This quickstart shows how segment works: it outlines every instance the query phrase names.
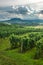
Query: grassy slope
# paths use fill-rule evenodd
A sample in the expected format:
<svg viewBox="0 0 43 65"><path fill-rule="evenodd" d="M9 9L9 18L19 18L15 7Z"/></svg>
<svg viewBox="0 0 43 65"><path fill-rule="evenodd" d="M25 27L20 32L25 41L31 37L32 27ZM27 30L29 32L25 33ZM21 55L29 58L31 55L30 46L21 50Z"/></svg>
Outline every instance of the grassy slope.
<svg viewBox="0 0 43 65"><path fill-rule="evenodd" d="M13 59L9 59L11 58L5 56L2 54L0 54L0 65L16 65L16 64Z"/></svg>
<svg viewBox="0 0 43 65"><path fill-rule="evenodd" d="M33 57L35 52L35 48L34 47L31 51L27 51L27 52L22 54L18 52L18 49L12 50L7 50L7 51L4 49L9 48L10 44L9 45L8 39L3 39L5 40L1 39L3 40L0 39L0 65L43 65L43 60L39 59L41 60L34 60Z"/></svg>
<svg viewBox="0 0 43 65"><path fill-rule="evenodd" d="M0 65L16 65L16 64L13 59L11 59L8 56L6 56L3 54L4 50L6 51L6 48L9 48L10 47L10 44L9 42L8 39L0 39ZM6 53L6 52L5 52Z"/></svg>

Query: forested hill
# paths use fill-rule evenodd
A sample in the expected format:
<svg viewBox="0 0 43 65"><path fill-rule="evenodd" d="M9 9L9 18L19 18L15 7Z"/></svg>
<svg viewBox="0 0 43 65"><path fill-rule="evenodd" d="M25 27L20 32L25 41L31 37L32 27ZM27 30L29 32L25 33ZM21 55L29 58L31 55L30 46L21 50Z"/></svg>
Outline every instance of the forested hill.
<svg viewBox="0 0 43 65"><path fill-rule="evenodd" d="M29 20L25 20L18 18L13 18L13 19L2 21L0 21L2 23L6 23L4 22L8 23L17 24L25 24L28 25L26 24L31 25L43 25L43 20L39 19Z"/></svg>

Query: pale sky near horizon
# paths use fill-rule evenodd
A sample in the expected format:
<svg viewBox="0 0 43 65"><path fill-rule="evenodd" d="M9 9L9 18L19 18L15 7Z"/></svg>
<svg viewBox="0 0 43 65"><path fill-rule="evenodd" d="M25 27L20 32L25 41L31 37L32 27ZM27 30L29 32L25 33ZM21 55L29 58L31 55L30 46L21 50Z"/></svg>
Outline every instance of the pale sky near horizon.
<svg viewBox="0 0 43 65"><path fill-rule="evenodd" d="M22 5L32 3L43 2L43 0L0 0L0 6L12 5Z"/></svg>

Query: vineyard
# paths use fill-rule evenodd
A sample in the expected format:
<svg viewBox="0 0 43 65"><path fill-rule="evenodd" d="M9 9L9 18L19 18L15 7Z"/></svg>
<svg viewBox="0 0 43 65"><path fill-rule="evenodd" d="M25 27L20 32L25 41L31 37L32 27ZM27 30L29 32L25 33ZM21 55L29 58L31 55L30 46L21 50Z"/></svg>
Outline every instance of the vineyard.
<svg viewBox="0 0 43 65"><path fill-rule="evenodd" d="M35 26L21 25L16 24L8 25L0 24L0 65L43 65L43 26Z"/></svg>

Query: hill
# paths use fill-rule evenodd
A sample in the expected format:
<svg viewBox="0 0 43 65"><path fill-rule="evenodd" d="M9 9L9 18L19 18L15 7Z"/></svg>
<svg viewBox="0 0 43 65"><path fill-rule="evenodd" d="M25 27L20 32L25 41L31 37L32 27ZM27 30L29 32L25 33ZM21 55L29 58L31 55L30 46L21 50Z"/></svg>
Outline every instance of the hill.
<svg viewBox="0 0 43 65"><path fill-rule="evenodd" d="M17 24L21 24L24 25L22 24L29 25L43 25L43 20L39 19L29 20L25 20L18 18L12 18L12 19L4 21L0 21L3 23L7 22L5 23L8 24L6 23Z"/></svg>

